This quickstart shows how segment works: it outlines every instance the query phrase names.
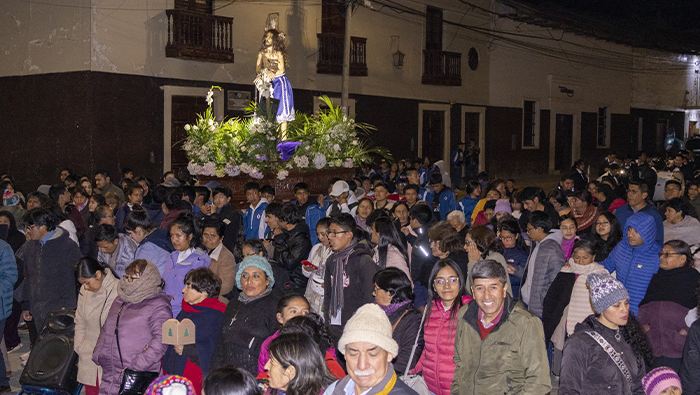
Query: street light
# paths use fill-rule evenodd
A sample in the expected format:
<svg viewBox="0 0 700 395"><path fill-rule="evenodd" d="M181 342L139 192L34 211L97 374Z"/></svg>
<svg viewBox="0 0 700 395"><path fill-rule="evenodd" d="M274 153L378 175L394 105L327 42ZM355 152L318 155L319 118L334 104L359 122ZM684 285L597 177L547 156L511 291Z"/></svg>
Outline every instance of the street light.
<svg viewBox="0 0 700 395"><path fill-rule="evenodd" d="M395 68L400 69L403 67L405 54L403 53L399 50L397 50L393 55L393 64Z"/></svg>

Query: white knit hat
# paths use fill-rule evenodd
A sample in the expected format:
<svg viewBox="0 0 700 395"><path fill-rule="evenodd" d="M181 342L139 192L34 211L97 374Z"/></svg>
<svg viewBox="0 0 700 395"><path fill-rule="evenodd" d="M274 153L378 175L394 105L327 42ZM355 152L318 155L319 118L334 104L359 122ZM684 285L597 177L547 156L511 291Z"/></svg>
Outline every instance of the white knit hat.
<svg viewBox="0 0 700 395"><path fill-rule="evenodd" d="M345 355L346 347L349 343L362 342L366 342L377 346L383 349L389 353L395 358L398 353L398 344L392 337L392 327L390 322L384 311L377 305L372 303L368 303L359 308L356 312L347 322L338 344L338 350Z"/></svg>

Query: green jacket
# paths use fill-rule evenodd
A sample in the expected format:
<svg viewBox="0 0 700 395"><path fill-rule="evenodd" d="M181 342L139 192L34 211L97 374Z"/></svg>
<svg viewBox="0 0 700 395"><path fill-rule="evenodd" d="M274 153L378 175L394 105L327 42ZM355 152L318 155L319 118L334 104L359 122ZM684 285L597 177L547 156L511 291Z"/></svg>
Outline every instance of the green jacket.
<svg viewBox="0 0 700 395"><path fill-rule="evenodd" d="M548 360L544 340L542 323L537 317L528 312L522 303L514 301L508 294L504 303L504 310L499 322L482 342L478 322L478 314L479 308L475 300L462 307L458 313L458 317L462 317L458 322L455 344L454 361L456 365L451 390L451 395L503 394L542 395L549 393L551 386Z"/></svg>

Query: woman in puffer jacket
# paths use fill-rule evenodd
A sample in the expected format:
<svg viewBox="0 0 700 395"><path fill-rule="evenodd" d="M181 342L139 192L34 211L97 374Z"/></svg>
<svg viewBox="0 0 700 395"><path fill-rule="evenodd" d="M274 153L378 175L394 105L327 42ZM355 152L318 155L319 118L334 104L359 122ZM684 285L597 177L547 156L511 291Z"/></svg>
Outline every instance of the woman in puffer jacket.
<svg viewBox="0 0 700 395"><path fill-rule="evenodd" d="M457 264L449 259L444 259L437 262L430 273L430 286L428 305L432 307L426 314L424 329L424 349L418 363L412 372L417 373L421 371L429 390L436 395L449 395L455 367L454 358L454 344L458 318L457 313L461 307L473 299L465 293L465 277Z"/></svg>
<svg viewBox="0 0 700 395"><path fill-rule="evenodd" d="M118 294L110 309L106 320L100 331L93 355L93 361L103 369L102 379L99 390L99 395L117 395L120 387L123 368L129 368L136 371L159 372L161 367L161 361L167 349L167 345L162 344L162 324L172 317L170 298L163 292L163 281L155 264L145 260L136 260L126 268L124 277L120 278L117 290ZM115 333L118 323L119 332Z"/></svg>

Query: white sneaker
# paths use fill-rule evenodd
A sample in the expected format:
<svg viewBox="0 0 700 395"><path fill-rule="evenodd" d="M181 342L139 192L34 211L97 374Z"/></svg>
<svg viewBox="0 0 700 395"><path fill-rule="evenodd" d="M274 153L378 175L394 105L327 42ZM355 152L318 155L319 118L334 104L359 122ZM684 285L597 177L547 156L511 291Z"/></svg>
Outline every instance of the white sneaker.
<svg viewBox="0 0 700 395"><path fill-rule="evenodd" d="M26 362L28 359L30 355L30 352L26 352L28 353L25 353L21 355L20 354L20 359L24 362Z"/></svg>

